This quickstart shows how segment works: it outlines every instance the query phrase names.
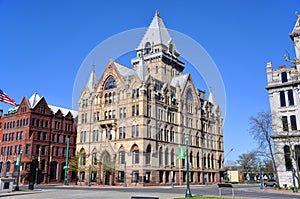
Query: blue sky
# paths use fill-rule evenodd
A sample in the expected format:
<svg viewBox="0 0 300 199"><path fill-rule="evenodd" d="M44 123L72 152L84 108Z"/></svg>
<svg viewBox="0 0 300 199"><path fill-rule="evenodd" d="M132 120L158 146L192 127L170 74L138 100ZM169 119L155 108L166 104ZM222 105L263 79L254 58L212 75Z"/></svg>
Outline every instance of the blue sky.
<svg viewBox="0 0 300 199"><path fill-rule="evenodd" d="M198 1L102 1L18 1L0 0L0 63L1 67L0 88L12 97L19 103L24 96L31 96L34 91L45 97L48 103L65 107L72 107L72 90L77 72L85 58L97 45L111 36L130 29L145 27L149 25L156 10L159 10L167 28L186 34L203 46L216 64L222 76L226 90L227 112L224 126L225 152L227 160L236 160L237 156L255 148L255 144L248 132L249 126L249 117L263 110L269 110L269 104L267 92L263 87L267 85L265 67L267 62L272 61L274 67L285 64L290 65L284 61L283 56L287 49L294 57L294 48L289 36L296 20L295 11L300 12L300 4L298 0L281 1L237 0L220 1L216 0ZM11 106L0 103L0 109L6 110ZM207 90L202 80L197 84ZM232 152L228 154L230 148L235 148ZM195 80L197 76L192 74Z"/></svg>

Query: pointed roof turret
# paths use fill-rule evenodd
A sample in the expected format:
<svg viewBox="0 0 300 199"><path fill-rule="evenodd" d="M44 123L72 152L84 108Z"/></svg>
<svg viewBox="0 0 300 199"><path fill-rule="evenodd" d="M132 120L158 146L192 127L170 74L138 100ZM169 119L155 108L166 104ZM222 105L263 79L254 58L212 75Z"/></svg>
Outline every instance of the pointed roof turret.
<svg viewBox="0 0 300 199"><path fill-rule="evenodd" d="M139 77L140 78L142 82L144 82L146 77L148 74L148 69L146 65L145 64L144 60L144 56L143 54L140 58L139 63L137 67L137 68L136 72Z"/></svg>
<svg viewBox="0 0 300 199"><path fill-rule="evenodd" d="M90 91L94 90L93 89L97 84L98 83L97 78L95 72L95 66L93 63L93 67L90 75L86 86L87 86Z"/></svg>
<svg viewBox="0 0 300 199"><path fill-rule="evenodd" d="M294 38L300 36L300 15L298 15L298 17L292 32L290 34L291 39L294 41Z"/></svg>
<svg viewBox="0 0 300 199"><path fill-rule="evenodd" d="M216 104L215 97L214 99L213 93L211 87L210 89L210 93L209 94L208 101L214 105Z"/></svg>
<svg viewBox="0 0 300 199"><path fill-rule="evenodd" d="M35 107L41 99L42 97L41 98L37 92L33 92L35 93L29 98L28 103L30 109L31 107L31 109Z"/></svg>
<svg viewBox="0 0 300 199"><path fill-rule="evenodd" d="M158 11L156 11L151 23L141 41L138 46L137 50L141 50L143 49L150 44L151 46L162 45L169 49L170 52L174 52L179 55L179 54L171 37Z"/></svg>

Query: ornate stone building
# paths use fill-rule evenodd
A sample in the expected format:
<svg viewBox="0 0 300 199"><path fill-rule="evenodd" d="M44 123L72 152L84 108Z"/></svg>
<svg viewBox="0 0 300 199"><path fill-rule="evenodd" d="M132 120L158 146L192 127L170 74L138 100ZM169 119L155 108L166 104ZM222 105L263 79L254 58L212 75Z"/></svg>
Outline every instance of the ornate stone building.
<svg viewBox="0 0 300 199"><path fill-rule="evenodd" d="M280 66L276 69L272 69L272 62L267 63L266 69L268 82L267 88L270 100L270 105L272 116L272 125L275 154L280 186L288 185L287 186L293 185L293 170L298 172L294 172L294 174L299 172L300 164L300 135L299 131L300 121L300 103L299 99L300 93L300 75L299 71L300 63L300 15L298 18L290 36L295 46L296 59L288 60L294 65L290 66ZM297 183L296 178L295 181Z"/></svg>
<svg viewBox="0 0 300 199"><path fill-rule="evenodd" d="M158 12L157 11L152 21L136 50L136 57L131 60L132 67L128 67L114 61L109 62L99 81L98 81L93 68L86 86L82 92L78 105L79 113L77 143L77 152L79 156L80 180L88 183L93 182L104 184L114 184L123 185L124 181L129 185L170 185L173 178L175 184L185 184L185 159L178 159L178 147L185 145L185 136L189 137L190 182L195 184L204 183L204 177L209 184L221 181L221 171L223 167L224 154L222 120L220 109L211 92L207 100L205 91L195 88L191 74L182 74L186 65L179 59L180 55Z"/></svg>

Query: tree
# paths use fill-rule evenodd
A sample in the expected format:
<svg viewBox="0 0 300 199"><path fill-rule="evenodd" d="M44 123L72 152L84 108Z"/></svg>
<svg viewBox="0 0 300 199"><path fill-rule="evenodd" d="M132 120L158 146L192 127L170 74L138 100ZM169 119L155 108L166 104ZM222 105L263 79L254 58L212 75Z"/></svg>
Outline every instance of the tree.
<svg viewBox="0 0 300 199"><path fill-rule="evenodd" d="M235 162L241 166L241 170L244 172L248 172L249 171L251 172L257 168L257 166L259 163L260 162L258 157L257 157L255 152L250 152L246 153L239 155L237 161Z"/></svg>
<svg viewBox="0 0 300 199"><path fill-rule="evenodd" d="M278 176L277 167L275 163L275 156L273 147L272 132L272 116L270 112L260 112L254 117L254 116L250 117L250 133L257 142L258 146L258 151L264 156L271 159L272 161L273 166L276 178L277 184L280 185L279 182Z"/></svg>

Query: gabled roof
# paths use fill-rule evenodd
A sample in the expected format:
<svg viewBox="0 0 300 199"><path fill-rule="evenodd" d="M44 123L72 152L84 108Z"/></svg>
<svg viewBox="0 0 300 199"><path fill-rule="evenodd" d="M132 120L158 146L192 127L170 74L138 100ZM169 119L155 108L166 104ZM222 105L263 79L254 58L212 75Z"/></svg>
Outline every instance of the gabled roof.
<svg viewBox="0 0 300 199"><path fill-rule="evenodd" d="M120 73L123 77L123 78L127 77L134 76L136 72L132 69L125 66L114 61L114 63Z"/></svg>
<svg viewBox="0 0 300 199"><path fill-rule="evenodd" d="M48 105L48 107L52 110L54 114L59 110L62 112L63 116L66 116L70 111L73 116L73 118L77 117L78 113L78 111L73 110L65 108L60 107L58 106L52 105Z"/></svg>
<svg viewBox="0 0 300 199"><path fill-rule="evenodd" d="M74 118L77 117L78 113L78 111L73 110L52 105L48 105L49 108L55 113L59 110L61 110L62 113L65 117L68 113L68 111L69 113L70 111ZM36 92L34 92L34 94L29 98L28 103L29 108L32 109L38 104L43 97L39 97L41 96Z"/></svg>
<svg viewBox="0 0 300 199"><path fill-rule="evenodd" d="M95 73L94 66L93 64L93 68L90 75L86 86L87 86L90 91L92 91L95 86L97 85L98 81Z"/></svg>
<svg viewBox="0 0 300 199"><path fill-rule="evenodd" d="M292 39L293 41L294 37L300 36L300 15L298 15L298 17L292 32L291 32L290 36Z"/></svg>
<svg viewBox="0 0 300 199"><path fill-rule="evenodd" d="M151 23L141 41L138 46L137 50L144 49L147 42L148 42L153 46L161 44L165 45L167 48L171 42L173 45L173 50L177 52L178 52L172 39L168 31L165 26L163 21L158 11L156 11Z"/></svg>
<svg viewBox="0 0 300 199"><path fill-rule="evenodd" d="M185 83L187 79L188 74L183 74L185 75L181 75L173 77L173 78L170 84L171 86L176 87L177 83L178 82L181 89L183 88Z"/></svg>
<svg viewBox="0 0 300 199"><path fill-rule="evenodd" d="M28 105L30 109L33 109L38 103L42 98L42 96L41 98L37 92L33 92L35 93L28 99Z"/></svg>

